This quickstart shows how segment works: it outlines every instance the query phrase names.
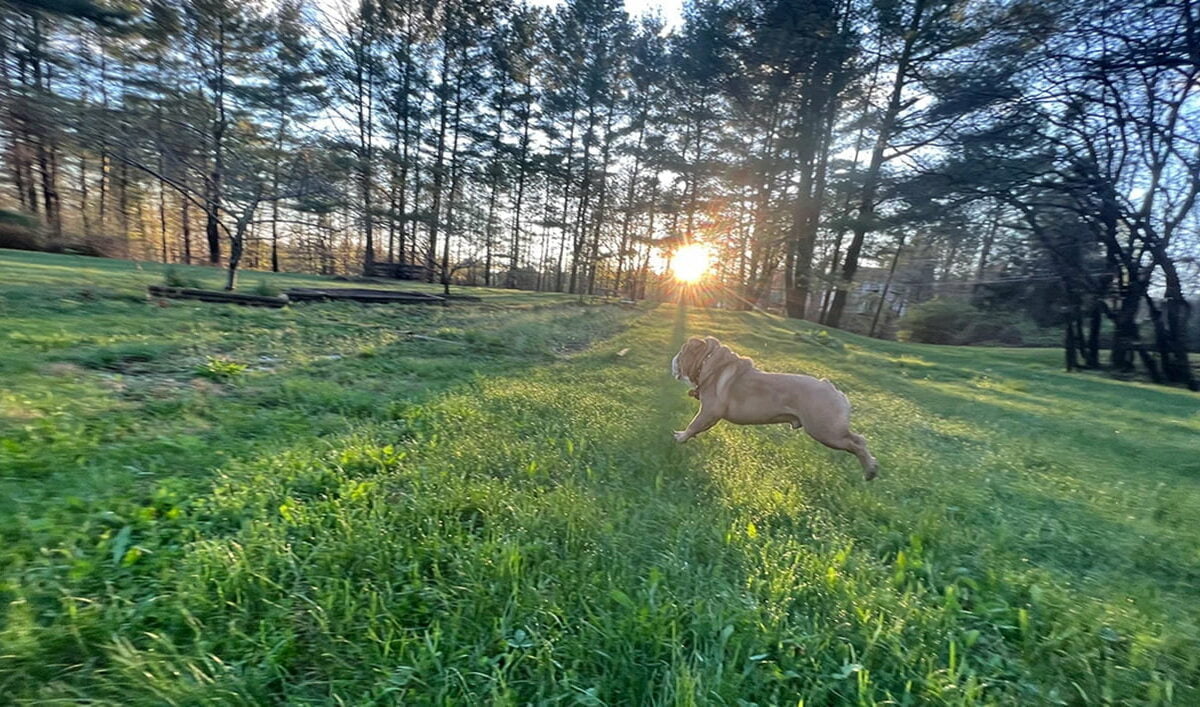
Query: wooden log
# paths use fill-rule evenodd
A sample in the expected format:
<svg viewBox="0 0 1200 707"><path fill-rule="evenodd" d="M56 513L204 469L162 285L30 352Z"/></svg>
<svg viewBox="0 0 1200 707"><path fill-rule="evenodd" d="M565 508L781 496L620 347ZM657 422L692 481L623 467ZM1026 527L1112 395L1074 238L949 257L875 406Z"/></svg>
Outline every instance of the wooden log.
<svg viewBox="0 0 1200 707"><path fill-rule="evenodd" d="M353 301L363 303L431 304L445 304L445 299L439 296L423 292L345 288L292 288L286 293L290 300L299 302L324 301Z"/></svg>
<svg viewBox="0 0 1200 707"><path fill-rule="evenodd" d="M163 297L175 299L188 299L214 303L232 303L247 306L261 306L275 308L281 308L287 305L289 301L287 297L275 297L231 292L149 285L148 290L149 294L156 297Z"/></svg>
<svg viewBox="0 0 1200 707"><path fill-rule="evenodd" d="M373 263L365 270L367 275L375 277L395 279L418 280L427 280L428 270L424 265L393 263Z"/></svg>

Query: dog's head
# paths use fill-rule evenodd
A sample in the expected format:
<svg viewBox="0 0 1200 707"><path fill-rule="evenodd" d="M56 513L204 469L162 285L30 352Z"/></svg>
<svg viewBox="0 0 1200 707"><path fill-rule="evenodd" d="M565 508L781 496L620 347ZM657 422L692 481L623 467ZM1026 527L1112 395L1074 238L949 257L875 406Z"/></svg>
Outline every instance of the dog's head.
<svg viewBox="0 0 1200 707"><path fill-rule="evenodd" d="M714 351L721 346L720 342L714 337L709 336L704 338L692 337L685 342L672 360L672 373L675 378L686 382L691 385L697 384L700 380L700 374L706 359Z"/></svg>

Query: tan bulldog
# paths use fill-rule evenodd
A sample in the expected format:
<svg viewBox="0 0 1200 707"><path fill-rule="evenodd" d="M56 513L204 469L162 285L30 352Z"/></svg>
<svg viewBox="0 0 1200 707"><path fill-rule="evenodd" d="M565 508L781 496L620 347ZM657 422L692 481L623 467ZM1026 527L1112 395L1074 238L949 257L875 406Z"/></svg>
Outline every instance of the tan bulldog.
<svg viewBox="0 0 1200 707"><path fill-rule="evenodd" d="M850 405L846 396L825 379L818 379L805 375L763 372L757 369L751 359L738 355L714 337L693 337L684 343L672 361L672 374L693 386L688 395L700 400L702 406L685 431L674 433L675 441L682 443L710 428L722 419L738 425L769 424L781 423L804 429L814 439L830 448L850 452L859 459L866 481L877 476L877 461L870 453L865 439L850 430Z"/></svg>

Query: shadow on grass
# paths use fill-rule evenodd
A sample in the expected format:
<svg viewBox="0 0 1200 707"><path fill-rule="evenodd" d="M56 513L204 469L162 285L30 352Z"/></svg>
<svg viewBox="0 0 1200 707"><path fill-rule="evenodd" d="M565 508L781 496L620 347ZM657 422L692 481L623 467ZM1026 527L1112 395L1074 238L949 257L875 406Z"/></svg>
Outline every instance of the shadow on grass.
<svg viewBox="0 0 1200 707"><path fill-rule="evenodd" d="M1178 465L1137 471L1143 500L1138 503L1146 517L1163 515L1161 492L1145 487L1145 472L1163 479L1171 489L1197 486L1200 464L1188 450L1195 430L1166 416L1173 410L1184 414L1194 401L1183 391L1091 385L1092 379L986 360L984 366L933 364L934 380L897 375L892 364L884 367L863 362L862 355L883 363L887 355L872 351L828 352L792 340L791 329L772 317L753 315L758 331L738 336L736 342L769 351L776 360L780 349L803 351L803 358L831 359L825 366L841 371L837 385L904 400L920 413L916 419L953 422L972 431L968 436L930 429L928 425L878 417L869 409L858 419L883 423L874 436L885 471L881 492L898 497L918 515L928 512L935 497L970 522L966 536L977 542L989 538L989 526L1009 536L1006 549L1015 572L1028 560L1066 584L1091 573L1103 573L1109 600L1119 599L1131 571L1182 601L1187 587L1200 576L1200 570L1185 552L1151 554L1137 549L1148 528L1112 509L1103 514L1083 489L1051 489L1029 477L1088 485L1090 476L1100 476L1106 485L1132 479L1126 460L1175 457ZM939 486L913 487L913 483L933 482L926 469L911 479L905 472L919 471L889 463L887 451L935 449L943 460L961 459L961 467L944 470L955 478ZM1024 533L995 509L1008 508L1034 526L1051 522L1055 530ZM718 315L693 323L701 330L736 331L736 324ZM1006 379L1028 381L1032 371L1038 378L1038 395L1003 388ZM825 511L843 517L843 529L861 526L831 497ZM975 553L970 543L950 542L960 564ZM966 387L986 372L1001 384L995 387ZM949 351L947 358L967 362L974 352ZM1059 458L1055 440L1067 441L1070 456ZM869 545L877 538L865 527L857 541ZM1105 552L1116 539L1128 552ZM1162 540L1179 546L1183 536ZM1116 427L1124 428L1126 435L1113 434ZM1055 378L1048 386L1040 386L1047 377ZM981 467L991 459L1000 466ZM1130 410L1131 398L1140 406ZM1063 400L1046 397L1058 393Z"/></svg>
<svg viewBox="0 0 1200 707"><path fill-rule="evenodd" d="M206 493L226 481L230 469L274 464L299 450L326 452L364 427L400 433L406 412L435 399L476 389L482 376L521 376L555 357L554 352L530 356L506 350L506 342L481 336L454 343L400 342L370 350L369 357L332 355L247 378L231 386L167 387L159 377L143 387L137 374L107 379L79 368L67 370L73 385L89 392L89 401L11 432L2 429L5 479L0 480L0 535L7 545L0 581L0 606L17 605L30 614L29 640L2 658L0 693L17 678L26 685L59 678L68 665L89 671L101 668L112 628L79 638L96 613L78 621L63 609L63 596L73 596L99 612L108 597L119 603L149 601L161 590L159 581L196 538L238 531L242 518L207 527ZM525 310L503 316L480 315L480 335L490 326L520 330L522 321L551 321L573 345L581 346L611 336L645 311L598 320ZM177 318L157 325L157 337L186 336L188 322ZM30 367L25 383L61 389L62 384ZM237 313L220 323L231 326L254 313ZM16 618L0 616L0 631ZM108 316L119 317L124 310L107 308ZM137 399L128 395L131 386L137 387Z"/></svg>

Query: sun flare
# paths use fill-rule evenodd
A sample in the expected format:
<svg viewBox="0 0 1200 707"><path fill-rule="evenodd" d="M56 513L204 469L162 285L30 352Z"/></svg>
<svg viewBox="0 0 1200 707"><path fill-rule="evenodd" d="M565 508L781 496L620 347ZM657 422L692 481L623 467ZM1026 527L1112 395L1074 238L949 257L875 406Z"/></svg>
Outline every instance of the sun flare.
<svg viewBox="0 0 1200 707"><path fill-rule="evenodd" d="M688 244L676 251L672 259L671 266L674 277L679 280L686 283L694 283L700 280L709 269L712 259L711 251L707 246L699 244Z"/></svg>

